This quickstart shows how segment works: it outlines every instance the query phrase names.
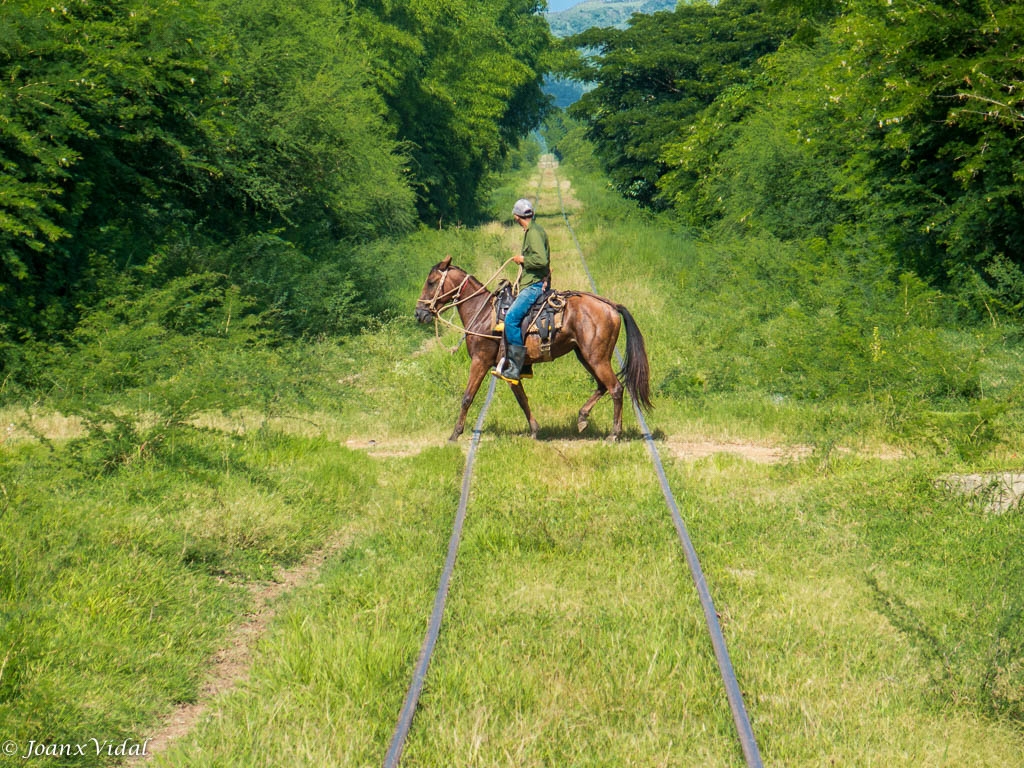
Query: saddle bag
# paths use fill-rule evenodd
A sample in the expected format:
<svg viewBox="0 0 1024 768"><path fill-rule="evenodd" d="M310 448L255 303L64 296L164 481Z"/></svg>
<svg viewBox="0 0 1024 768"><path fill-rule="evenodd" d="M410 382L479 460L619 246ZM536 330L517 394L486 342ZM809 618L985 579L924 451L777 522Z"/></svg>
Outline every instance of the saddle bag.
<svg viewBox="0 0 1024 768"><path fill-rule="evenodd" d="M550 348L555 335L561 327L563 313L567 294L547 289L536 301L524 318L521 327L524 339L533 333L539 337L541 353L545 361L551 361ZM494 295L494 326L504 322L505 317L515 298L511 284L503 279Z"/></svg>

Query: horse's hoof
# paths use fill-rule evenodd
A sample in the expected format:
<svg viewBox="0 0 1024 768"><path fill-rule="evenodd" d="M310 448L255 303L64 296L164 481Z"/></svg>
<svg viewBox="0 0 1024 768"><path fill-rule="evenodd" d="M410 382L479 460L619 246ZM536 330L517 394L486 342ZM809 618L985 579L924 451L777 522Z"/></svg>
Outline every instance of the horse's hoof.
<svg viewBox="0 0 1024 768"><path fill-rule="evenodd" d="M578 432L583 433L587 428L589 423L587 419L580 418L577 425L578 427Z"/></svg>
<svg viewBox="0 0 1024 768"><path fill-rule="evenodd" d="M450 437L448 441L450 443L457 443L459 436L460 438L461 432L454 432Z"/></svg>

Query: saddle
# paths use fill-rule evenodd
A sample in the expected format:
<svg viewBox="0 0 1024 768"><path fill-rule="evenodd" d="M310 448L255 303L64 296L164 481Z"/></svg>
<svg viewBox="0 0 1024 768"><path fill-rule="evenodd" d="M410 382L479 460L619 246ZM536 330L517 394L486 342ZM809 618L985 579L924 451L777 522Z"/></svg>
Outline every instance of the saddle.
<svg viewBox="0 0 1024 768"><path fill-rule="evenodd" d="M558 330L562 327L562 323L566 298L569 294L548 289L542 293L527 313L521 325L524 339L530 335L539 336L542 359L546 362L551 361L551 345ZM504 280L498 286L493 304L494 321L492 327L504 321L505 316L515 299L512 286L508 281Z"/></svg>

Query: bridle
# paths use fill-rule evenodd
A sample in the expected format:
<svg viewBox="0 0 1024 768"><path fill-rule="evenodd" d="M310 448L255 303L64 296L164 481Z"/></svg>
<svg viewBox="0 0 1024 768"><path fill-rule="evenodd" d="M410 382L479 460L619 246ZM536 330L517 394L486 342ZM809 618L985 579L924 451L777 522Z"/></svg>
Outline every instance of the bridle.
<svg viewBox="0 0 1024 768"><path fill-rule="evenodd" d="M436 316L467 301L486 290L483 286L465 299L461 297L462 291L471 277L469 273L465 273L462 282L453 291L444 291L444 287L447 281L448 275L452 268L448 266L443 269L433 295L429 300L418 299L417 304L423 304L428 312ZM446 301L450 298L455 299L438 307L439 302Z"/></svg>
<svg viewBox="0 0 1024 768"><path fill-rule="evenodd" d="M458 328L455 324L441 317L441 313L458 306L482 294L490 294L486 287L487 282L494 279L513 259L509 259L496 271L495 275L466 297L462 297L462 293L471 276L468 272L464 272L464 277L459 285L454 289L445 291L444 287L447 282L449 273L453 267L449 264L442 269L433 296L429 299L418 299L416 303L434 316L436 321L442 322L453 327ZM493 338L493 334L471 331L467 329L474 324L488 303L483 303L470 322L462 330L464 334L478 336L486 338Z"/></svg>

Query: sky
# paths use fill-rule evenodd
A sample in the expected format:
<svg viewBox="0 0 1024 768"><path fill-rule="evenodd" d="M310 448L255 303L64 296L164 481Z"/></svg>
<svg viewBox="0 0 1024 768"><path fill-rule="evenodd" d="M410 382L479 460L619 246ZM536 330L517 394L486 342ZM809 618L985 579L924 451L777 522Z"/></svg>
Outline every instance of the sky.
<svg viewBox="0 0 1024 768"><path fill-rule="evenodd" d="M562 11L580 3L583 0L548 0L548 10L553 12Z"/></svg>

